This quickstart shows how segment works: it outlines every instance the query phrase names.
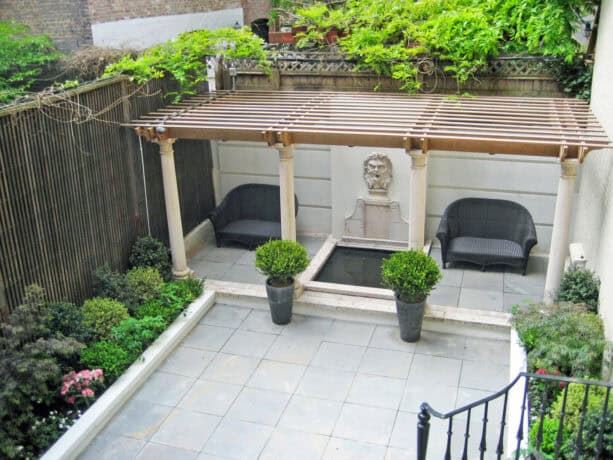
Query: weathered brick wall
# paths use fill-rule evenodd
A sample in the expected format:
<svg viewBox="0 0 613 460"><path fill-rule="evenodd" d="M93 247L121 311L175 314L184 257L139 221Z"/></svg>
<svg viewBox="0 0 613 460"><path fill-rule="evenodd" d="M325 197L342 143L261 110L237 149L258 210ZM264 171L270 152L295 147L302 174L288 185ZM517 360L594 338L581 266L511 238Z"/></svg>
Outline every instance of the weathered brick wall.
<svg viewBox="0 0 613 460"><path fill-rule="evenodd" d="M88 7L89 0L0 0L0 19L14 19L20 22L28 24L35 33L44 33L51 37L62 51L72 50L86 44L90 44L92 39Z"/></svg>
<svg viewBox="0 0 613 460"><path fill-rule="evenodd" d="M0 0L0 19L12 19L28 24L34 32L47 34L56 42L62 51L74 50L80 46L92 43L91 25L125 19L194 13L244 7L250 12L245 18L246 25L255 18L266 17L271 0Z"/></svg>
<svg viewBox="0 0 613 460"><path fill-rule="evenodd" d="M143 17L150 17L212 11L241 7L241 0L89 0L89 12L92 23L109 22L123 19Z"/></svg>

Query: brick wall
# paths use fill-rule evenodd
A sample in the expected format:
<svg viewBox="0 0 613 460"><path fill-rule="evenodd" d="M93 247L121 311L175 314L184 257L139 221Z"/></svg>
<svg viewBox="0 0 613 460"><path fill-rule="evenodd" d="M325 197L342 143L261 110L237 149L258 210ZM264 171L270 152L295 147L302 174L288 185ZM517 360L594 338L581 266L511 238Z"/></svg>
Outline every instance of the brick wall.
<svg viewBox="0 0 613 460"><path fill-rule="evenodd" d="M69 51L92 42L91 25L125 19L195 13L243 7L252 12L244 18L246 24L255 19L266 16L271 0L0 0L0 19L12 19L28 24L34 32L47 34L54 40L62 51Z"/></svg>
<svg viewBox="0 0 613 460"><path fill-rule="evenodd" d="M20 22L28 24L35 33L43 33L49 35L62 51L72 50L86 44L90 44L92 39L88 8L88 0L0 0L0 19L14 19Z"/></svg>
<svg viewBox="0 0 613 460"><path fill-rule="evenodd" d="M150 17L212 11L230 8L237 8L241 7L241 0L89 0L89 12L92 23L109 22L123 19L143 17Z"/></svg>

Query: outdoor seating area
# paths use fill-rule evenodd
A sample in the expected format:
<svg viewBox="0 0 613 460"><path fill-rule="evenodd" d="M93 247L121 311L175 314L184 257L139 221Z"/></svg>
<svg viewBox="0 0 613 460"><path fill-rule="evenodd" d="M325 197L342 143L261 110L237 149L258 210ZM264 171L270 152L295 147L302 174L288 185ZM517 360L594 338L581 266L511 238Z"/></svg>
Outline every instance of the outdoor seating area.
<svg viewBox="0 0 613 460"><path fill-rule="evenodd" d="M410 344L400 340L396 326L376 315L367 323L354 322L349 316L342 319L295 315L288 326L273 325L268 310L216 304L146 383L121 410L82 455L81 460L182 459L365 459L412 460L416 459L415 426L420 405L424 400L440 411L447 411L483 397L500 388L508 381L509 340L507 336L486 335L477 327L459 334L424 331L418 344ZM428 459L441 459L445 448L445 423L433 423ZM479 420L475 419L471 444L478 443L480 433ZM491 405L490 416L499 418L500 406ZM490 447L496 445L496 433L492 432L488 439ZM493 448L484 458L497 458ZM458 438L456 449L461 449L462 438Z"/></svg>

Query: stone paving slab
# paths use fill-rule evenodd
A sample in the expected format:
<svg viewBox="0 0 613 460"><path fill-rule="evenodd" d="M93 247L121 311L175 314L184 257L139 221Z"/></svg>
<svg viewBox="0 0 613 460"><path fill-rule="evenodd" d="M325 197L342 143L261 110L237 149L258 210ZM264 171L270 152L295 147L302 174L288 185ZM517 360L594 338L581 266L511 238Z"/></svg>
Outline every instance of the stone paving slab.
<svg viewBox="0 0 613 460"><path fill-rule="evenodd" d="M435 409L445 412L491 393L507 383L509 346L507 341L424 331L422 340L416 344L401 342L397 327L295 315L291 325L275 327L265 325L268 312L218 303L207 314L201 322L92 443L80 459L289 459L415 459L417 413L421 402L428 401ZM441 458L444 449L446 425L433 420L429 458ZM470 422L474 433L480 433L480 421L478 417ZM501 413L501 408L491 405L490 419ZM495 445L494 433L487 440ZM460 447L462 442L454 439L454 445Z"/></svg>

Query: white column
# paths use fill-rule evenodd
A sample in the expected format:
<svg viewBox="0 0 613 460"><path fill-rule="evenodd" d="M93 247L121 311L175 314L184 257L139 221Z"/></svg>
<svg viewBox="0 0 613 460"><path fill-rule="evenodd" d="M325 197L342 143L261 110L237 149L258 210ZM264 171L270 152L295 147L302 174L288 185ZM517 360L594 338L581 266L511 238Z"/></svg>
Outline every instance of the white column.
<svg viewBox="0 0 613 460"><path fill-rule="evenodd" d="M180 206L175 167L173 144L176 139L159 140L165 201L170 243L170 247L173 267L173 273L175 277L179 278L188 276L191 272L187 265Z"/></svg>
<svg viewBox="0 0 613 460"><path fill-rule="evenodd" d="M577 160L566 160L561 163L561 173L558 187L548 264L545 285L544 302L548 304L554 303L557 297L564 268L565 260L568 253L569 245L569 234L572 204L576 177Z"/></svg>
<svg viewBox="0 0 613 460"><path fill-rule="evenodd" d="M290 145L286 146L279 144L276 147L279 153L279 175L280 193L281 223L282 239L287 240L296 241L296 223L295 212L294 189L294 174L293 157L294 145Z"/></svg>
<svg viewBox="0 0 613 460"><path fill-rule="evenodd" d="M426 171L427 155L418 150L407 150L411 160L410 188L409 207L409 228L408 245L409 249L419 250L423 249L425 237L426 203Z"/></svg>

